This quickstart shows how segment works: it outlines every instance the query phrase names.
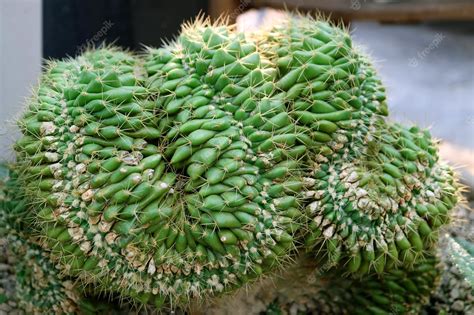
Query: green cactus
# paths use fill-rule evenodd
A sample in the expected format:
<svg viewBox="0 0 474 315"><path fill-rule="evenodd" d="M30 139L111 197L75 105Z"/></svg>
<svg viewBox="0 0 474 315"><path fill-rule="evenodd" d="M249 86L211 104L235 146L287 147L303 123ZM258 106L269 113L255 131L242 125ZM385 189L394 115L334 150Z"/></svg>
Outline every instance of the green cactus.
<svg viewBox="0 0 474 315"><path fill-rule="evenodd" d="M438 228L449 220L448 210L457 202L457 184L451 170L438 162L435 144L427 132L384 122L388 113L383 86L365 57L354 48L348 32L327 22L289 15L285 23L267 32L250 36L235 32L234 27L201 19L185 25L176 40L158 49L149 48L144 56L136 56L111 47L90 51L74 59L50 62L24 116L19 122L24 135L16 144L19 180L30 205L21 224L29 224L63 272L99 289L117 291L126 297L160 306L165 302L180 305L191 299L233 290L287 263L301 243L327 266L341 268L348 273L383 273L397 266L409 267L423 260L425 252L434 245Z"/></svg>
<svg viewBox="0 0 474 315"><path fill-rule="evenodd" d="M447 239L451 260L463 276L467 283L469 283L474 293L474 243L460 237L453 238L449 237Z"/></svg>
<svg viewBox="0 0 474 315"><path fill-rule="evenodd" d="M9 266L8 270L2 267L1 274L2 282L0 286L0 311L13 314L43 314L47 313L62 314L111 314L115 312L114 306L105 301L85 296L84 291L73 279L61 276L60 272L51 261L49 255L33 240L27 239L24 232L24 226L20 223L19 215L24 215L28 209L23 201L15 174L8 166L0 164L0 249L2 253L2 266Z"/></svg>
<svg viewBox="0 0 474 315"><path fill-rule="evenodd" d="M39 90L38 101L42 101L41 91L47 92L46 98L59 97L56 101L58 115L44 118L35 101L21 124L26 135L18 144L21 171L27 191L34 195L33 202L43 205L37 216L42 225L46 247L51 248L54 256L58 256L66 272L80 277L85 281L101 280L103 286L125 291L139 299L147 300L152 292L156 304L162 303L161 295L185 297L189 294L194 296L221 291L248 281L285 258L286 253L294 247L291 234L297 222L284 215L298 205L296 198L291 196L300 186L298 182L287 181L296 188L289 187L288 198L282 200L265 196L264 191L269 184L277 181L296 169L296 161L282 161L274 171L256 166L248 143L240 141L242 125L230 117L216 117L226 112L217 109L202 112L202 128L184 133L189 140L182 138L194 153L180 162L189 164L186 171L174 164L171 149L182 142L167 140L166 133L170 127L160 115L159 100L152 100L154 89L135 85L123 87L119 77L123 77L114 60L116 52L99 51L87 54L78 60L51 65ZM52 145L44 144L45 151L37 152L39 134L49 134L57 140ZM92 90L97 82L108 84L104 89L113 99ZM204 180L193 173L197 168L205 171L210 180ZM48 91L49 86L65 93L65 101L59 93ZM166 136L159 143L165 150L153 144L160 135ZM272 210L268 204L272 201L283 201ZM103 77L115 77L116 81L108 82ZM146 90L150 99L141 100ZM36 151L28 152L28 146L34 146ZM65 106L61 117L60 102ZM109 53L113 62L107 64Z"/></svg>
<svg viewBox="0 0 474 315"><path fill-rule="evenodd" d="M459 236L455 237L446 235L441 238L439 251L443 265L440 281L430 299L430 303L425 306L422 314L438 314L442 315L449 314L470 314L474 312L474 284L469 282L469 277L472 277L472 255L467 248L473 244ZM469 228L464 235L469 237ZM460 249L456 244L460 245Z"/></svg>
<svg viewBox="0 0 474 315"><path fill-rule="evenodd" d="M289 279L285 277L276 283L275 299L267 306L267 310L261 313L270 315L285 314L372 314L376 315L385 314L420 314L422 307L429 299L430 294L438 281L440 272L436 258L430 256L425 261L416 263L413 269L400 269L391 271L381 278L373 275L358 279L342 278L338 272L331 272L313 276L314 265L304 260L294 267L296 271L291 272L291 282L299 275L301 279L295 284L293 289L288 288Z"/></svg>
<svg viewBox="0 0 474 315"><path fill-rule="evenodd" d="M436 150L427 133L422 132L415 128L407 129L396 124L388 124L378 121L375 131L354 139L349 150L341 151L349 157L345 160L337 156L327 159L323 156L316 157L314 165L315 171L311 177L316 185L310 196L312 201L308 206L308 212L314 218L309 226L313 232L306 238L306 244L331 264L344 264L348 272L362 274L374 271L380 274L400 264L408 266L420 259L436 243L439 227L449 221L448 209L452 208L457 202L456 184L452 171L445 165L437 162L438 157L429 151ZM425 143L428 147L422 148ZM413 149L408 148L408 143Z"/></svg>
<svg viewBox="0 0 474 315"><path fill-rule="evenodd" d="M303 132L312 136L311 153L306 163L311 172L305 173L305 180L312 185L306 193L307 214L311 219L305 245L328 265L344 265L349 273L365 274L374 271L380 274L397 265L410 265L422 257L424 252L435 244L438 228L449 221L448 212L457 202L459 192L453 173L449 168L438 161L436 145L427 131L422 131L415 127L408 129L396 124L387 123L383 117L388 114L384 88L365 57L352 48L351 41L346 33L338 29L331 28L324 22L311 23L306 19L290 19L287 23L275 28L264 41L264 51L273 51L273 58L284 78L290 78L293 73L299 73L302 82L283 85L291 99L287 102L297 123L309 126L313 133ZM304 73L312 67L325 68L327 72L311 78ZM311 91L305 91L310 85L318 88ZM332 38L330 44L324 42L323 38Z"/></svg>
<svg viewBox="0 0 474 315"><path fill-rule="evenodd" d="M19 237L10 234L6 239L7 249L6 256L7 254L12 271L11 284L13 291L6 294L6 288L1 289L4 293L0 294L1 304L9 305L11 312L17 314L43 314L47 313L64 314L114 314L118 312L117 308L105 300L99 300L92 297L86 297L81 289L74 280L60 277L60 272L55 267L41 247ZM5 277L5 282L9 279Z"/></svg>

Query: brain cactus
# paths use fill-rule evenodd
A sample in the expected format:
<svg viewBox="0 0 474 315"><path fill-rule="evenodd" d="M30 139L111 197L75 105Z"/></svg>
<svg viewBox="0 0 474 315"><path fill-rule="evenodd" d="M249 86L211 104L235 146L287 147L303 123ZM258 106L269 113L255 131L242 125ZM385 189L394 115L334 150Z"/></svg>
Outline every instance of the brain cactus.
<svg viewBox="0 0 474 315"><path fill-rule="evenodd" d="M268 306L264 313L268 315L287 314L319 314L323 315L336 314L371 314L375 315L388 314L421 314L422 307L427 301L433 288L437 284L440 272L436 266L438 262L434 256L429 256L422 262L417 263L411 268L402 268L390 271L381 279L375 275L368 276L362 279L340 278L339 270L314 276L314 265L307 261L301 261L295 266L290 278L283 278L274 292L275 298ZM294 288L288 288L288 282L295 279L299 279Z"/></svg>
<svg viewBox="0 0 474 315"><path fill-rule="evenodd" d="M60 314L105 314L112 313L114 307L106 301L100 301L85 296L80 286L75 283L74 279L62 278L47 254L42 248L35 244L18 236L11 235L6 238L8 259L11 266L11 275L3 275L0 296L0 310L9 311L13 314L45 314L49 313Z"/></svg>
<svg viewBox="0 0 474 315"><path fill-rule="evenodd" d="M246 290L222 299L204 309L205 314L265 314L269 315L304 314L318 314L323 315L340 314L432 314L432 312L425 313L425 306L434 288L438 285L442 268L433 251L426 255L425 259L409 267L402 267L388 271L381 278L378 274L367 275L362 278L340 277L344 270L336 269L326 270L322 268L308 255L300 255L295 263L290 265L276 277L268 279Z"/></svg>
<svg viewBox="0 0 474 315"><path fill-rule="evenodd" d="M383 273L399 266L407 268L424 259L423 254L435 244L438 228L449 220L448 212L458 200L458 190L452 171L438 160L436 145L427 132L414 127L410 129L384 121L388 111L383 87L366 57L355 48L347 31L324 21L289 14L285 22L269 31L248 35L236 32L234 27L201 19L185 25L175 41L139 56L113 48L89 51L74 59L49 62L20 124L23 136L16 144L19 180L29 203L28 215L42 244L64 273L100 288L119 292L124 296L161 306L164 301L179 304L194 298L233 290L286 263L299 247L311 253L316 261L350 274Z"/></svg>
<svg viewBox="0 0 474 315"><path fill-rule="evenodd" d="M28 210L18 184L16 175L9 167L0 164L0 249L2 253L0 276L2 280L0 284L0 314L44 314L48 313L61 314L89 314L108 313L113 310L112 304L87 297L75 280L61 275L50 258L48 252L44 251L33 239L29 239L26 234L19 218L24 217Z"/></svg>

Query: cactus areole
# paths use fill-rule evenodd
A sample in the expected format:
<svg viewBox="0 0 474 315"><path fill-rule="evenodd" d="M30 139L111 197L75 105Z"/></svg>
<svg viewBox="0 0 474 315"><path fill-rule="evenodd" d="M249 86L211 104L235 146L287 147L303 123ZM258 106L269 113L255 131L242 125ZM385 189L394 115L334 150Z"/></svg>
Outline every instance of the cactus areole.
<svg viewBox="0 0 474 315"><path fill-rule="evenodd" d="M382 273L400 265L409 266L423 258L423 253L434 244L439 227L449 221L448 211L457 201L457 186L452 171L438 160L436 145L427 131L405 127L385 121L388 112L384 89L368 60L354 47L347 31L328 22L289 14L285 22L268 31L247 35L235 31L235 27L202 19L184 25L176 40L158 49L149 49L140 56L109 47L89 51L74 59L49 62L23 117L19 122L23 135L16 145L19 179L23 184L42 244L64 273L101 288L119 291L123 296L158 305L164 302L185 303L190 299L230 291L288 262L297 249L314 253L314 259L329 266L340 267L350 274Z"/></svg>

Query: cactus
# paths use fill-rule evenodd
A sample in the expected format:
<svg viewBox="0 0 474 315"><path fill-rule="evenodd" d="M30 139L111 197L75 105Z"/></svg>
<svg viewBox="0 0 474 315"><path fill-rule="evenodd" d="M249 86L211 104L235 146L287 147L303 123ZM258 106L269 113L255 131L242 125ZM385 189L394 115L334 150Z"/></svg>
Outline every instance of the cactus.
<svg viewBox="0 0 474 315"><path fill-rule="evenodd" d="M474 243L467 240L463 238L459 237L454 238L448 237L447 241L449 245L451 260L463 276L467 283L469 283L474 293Z"/></svg>
<svg viewBox="0 0 474 315"><path fill-rule="evenodd" d="M80 276L83 281L102 280L102 286L125 291L139 299L147 300L152 292L155 305L164 302L160 295L185 297L189 294L196 296L215 291L222 291L257 276L280 260L294 247L291 234L297 223L284 215L290 210L293 217L297 203L290 186L289 197L273 210L269 202L277 198L264 197L264 188L282 178L296 167L296 161L282 161L276 169L270 170L254 165L248 143L240 140L242 127L229 117L217 118L224 110L201 110L203 127L186 133L193 153L180 163L189 165L183 175L181 166L175 166L176 155L170 156L173 146L178 154L183 151L175 146L183 141L166 138L167 120L159 116L159 100L153 100L153 82L148 90L117 70L115 52L97 51L73 61L50 65L38 92L38 104L34 102L21 124L26 135L18 144L21 172L28 193L34 195L33 202L43 205L36 216L42 223L45 247L52 249L67 273ZM48 99L48 106L56 107L57 116L44 117L42 99ZM104 89L113 99L94 91L98 82L108 84ZM204 180L194 173L199 168L210 178ZM162 134L166 137L159 142L165 150L153 144ZM52 144L40 144L36 139L41 133L40 142L47 138ZM112 65L107 64L108 54L112 55ZM288 181L298 190L298 182ZM146 90L150 99L142 100ZM59 97L54 104L53 97Z"/></svg>
<svg viewBox="0 0 474 315"><path fill-rule="evenodd" d="M302 280L299 285L299 289L291 293L285 291L284 284L277 292L277 296L263 313L268 315L287 314L391 314L419 314L423 306L429 299L430 294L438 280L440 271L437 267L437 260L432 256L423 261L416 264L413 269L399 269L388 272L384 277L370 276L355 280L348 278L342 278L337 273L321 274L310 283ZM308 266L299 266L308 278Z"/></svg>
<svg viewBox="0 0 474 315"><path fill-rule="evenodd" d="M436 245L439 227L449 221L448 211L457 203L456 186L452 171L445 165L437 162L437 156L427 151L435 149L427 134L420 131L416 128L407 129L396 124L382 124L381 128L352 142L349 157L353 162L338 158L328 159L321 155L316 157L314 165L315 171L311 177L315 183L315 189L311 191L311 202L308 206L308 211L314 219L310 224L310 228L313 232L307 237L306 244L312 248L331 265L344 264L350 273L365 274L374 271L381 274L387 269L400 265L410 266ZM407 148L405 144L411 144L415 150ZM430 145L424 149L420 148L424 143ZM415 152L417 156L407 157ZM353 145L359 141L358 148Z"/></svg>
<svg viewBox="0 0 474 315"><path fill-rule="evenodd" d="M3 293L0 294L0 311L3 303L12 314L42 314L54 312L56 314L112 314L117 312L116 307L106 301L87 296L77 283L72 279L62 278L44 250L40 247L31 242L10 234L5 240L7 249L6 253L12 273L4 278L5 282L9 279L11 283L6 283L12 288L2 288Z"/></svg>
<svg viewBox="0 0 474 315"><path fill-rule="evenodd" d="M2 252L2 282L0 288L0 310L6 314L42 314L46 313L65 314L110 314L114 311L114 307L106 301L84 296L84 290L72 279L63 277L50 259L49 254L32 240L27 238L22 230L24 229L18 217L26 213L27 209L19 189L15 173L11 172L10 167L0 164L0 248Z"/></svg>
<svg viewBox="0 0 474 315"><path fill-rule="evenodd" d="M331 28L324 22L309 23L307 19L289 19L287 23L275 28L264 41L264 51L273 51L273 58L283 76L280 82L298 72L302 80L282 85L291 99L289 105L298 124L308 126L313 133L306 131L313 141L307 164L311 172L305 173L305 180L311 184L305 200L308 215L311 219L305 243L308 249L316 253L326 266L342 264L348 273L366 274L374 271L380 274L398 265L410 265L422 258L424 252L436 243L438 228L449 221L448 211L457 203L458 191L455 176L449 168L438 161L436 145L427 131L422 131L415 127L408 129L396 124L386 122L384 118L388 113L384 88L367 59L353 48L347 34L339 29ZM310 72L311 66L328 71L313 78L304 72ZM310 86L317 88L310 91L304 91ZM323 38L332 38L327 44Z"/></svg>
<svg viewBox="0 0 474 315"><path fill-rule="evenodd" d="M260 276L287 264L301 243L320 263L352 274L383 273L397 266L409 267L423 261L425 252L435 244L439 227L449 221L448 211L457 201L457 185L452 171L437 160L436 145L427 132L386 122L384 116L388 115L384 89L367 59L353 46L348 32L327 22L289 15L286 23L267 32L248 36L235 32L234 27L201 19L184 25L176 40L158 49L149 48L142 57L110 47L87 52L74 59L49 62L24 116L19 122L24 136L16 143L19 180L29 205L22 224L29 224L63 272L99 289L117 291L126 297L160 306L164 303L186 304L190 298L204 297L233 290Z"/></svg>
<svg viewBox="0 0 474 315"><path fill-rule="evenodd" d="M411 268L402 268L388 272L382 277L375 275L368 275L358 279L341 277L341 270L334 269L328 270L323 269L315 263L311 256L300 256L297 262L277 277L236 295L217 302L203 310L207 314L266 314L270 315L301 314L422 314L422 308L428 302L430 294L436 287L442 270L437 258L432 253L426 255L425 260L417 263ZM237 308L244 301L249 301L248 305L242 308Z"/></svg>
<svg viewBox="0 0 474 315"><path fill-rule="evenodd" d="M423 314L471 314L474 310L474 284L469 282L469 277L472 277L472 263L468 263L470 258L472 262L472 255L467 249L471 243L467 240L459 236L455 237L447 235L441 238L439 251L443 265L440 282L430 298L430 303L425 306ZM466 251L462 248L456 248L458 243L462 247L466 246ZM466 236L469 236L469 228L466 232Z"/></svg>

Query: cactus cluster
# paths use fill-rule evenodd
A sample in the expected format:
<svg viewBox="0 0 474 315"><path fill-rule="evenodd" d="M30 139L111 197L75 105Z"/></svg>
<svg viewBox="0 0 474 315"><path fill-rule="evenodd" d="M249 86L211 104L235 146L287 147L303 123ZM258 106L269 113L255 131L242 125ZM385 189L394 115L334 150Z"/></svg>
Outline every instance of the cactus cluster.
<svg viewBox="0 0 474 315"><path fill-rule="evenodd" d="M74 279L62 275L51 260L48 252L43 250L33 238L29 238L24 232L20 217L26 213L27 207L20 192L15 174L8 166L0 165L0 248L2 252L2 261L0 291L0 314L44 314L48 313L61 314L103 314L110 313L115 308L110 304L103 301L98 302L93 298L86 297L84 292Z"/></svg>
<svg viewBox="0 0 474 315"><path fill-rule="evenodd" d="M444 314L471 314L474 309L474 287L472 281L472 243L464 239L447 237L443 238L439 253L430 252L423 261L409 268L404 267L389 271L381 278L374 275L355 279L339 277L341 271L333 270L329 272L320 271L308 257L302 259L292 267L290 271L277 280L271 293L262 298L263 302L268 302L264 311L259 310L260 314L274 315L293 314ZM452 246L462 246L454 251ZM257 291L257 295L262 293Z"/></svg>
<svg viewBox="0 0 474 315"><path fill-rule="evenodd" d="M3 288L3 294L4 299L0 304L0 310L2 304L8 306L7 310L14 314L44 314L48 313L61 314L105 314L110 313L115 308L106 301L98 301L94 298L89 298L84 295L83 291L74 279L61 278L59 272L49 258L47 253L39 246L27 240L10 235L5 239L7 248L6 254L11 265L11 283L6 284L12 286L12 288ZM6 291L11 289L11 293ZM9 280L6 276L5 281Z"/></svg>
<svg viewBox="0 0 474 315"><path fill-rule="evenodd" d="M179 37L158 49L150 48L141 56L109 47L89 51L74 59L48 62L40 83L19 123L23 136L16 144L18 182L24 197L23 206L8 213L16 228L31 233L63 273L99 290L118 292L121 296L160 307L164 304L184 305L191 299L202 298L237 289L271 271L287 265L297 252L306 251L318 265L352 275L384 274L405 278L405 272L431 261L426 255L436 243L438 228L449 221L448 211L458 202L458 188L453 171L438 160L436 144L427 131L405 127L385 121L388 112L384 88L366 57L354 47L347 31L328 22L307 17L288 15L286 22L268 32L249 35L236 32L234 26L202 19L184 25ZM424 267L431 278L434 269ZM374 277L370 281L385 286Z"/></svg>
<svg viewBox="0 0 474 315"><path fill-rule="evenodd" d="M449 251L452 263L454 264L463 276L467 283L474 289L474 243L460 237L452 238L448 237L447 241L449 242Z"/></svg>
<svg viewBox="0 0 474 315"><path fill-rule="evenodd" d="M285 287L290 279L284 277L277 286L274 299L263 313L268 315L299 314L371 314L375 315L386 314L420 314L423 306L428 301L430 294L438 280L440 271L436 268L437 260L433 255L421 263L416 264L411 268L402 268L390 271L382 278L372 275L362 279L340 278L340 271L314 275L314 267L309 262L304 260L294 267L300 275L299 282L291 293ZM291 273L291 280L295 278L295 273Z"/></svg>
<svg viewBox="0 0 474 315"><path fill-rule="evenodd" d="M467 249L472 247L474 243L458 236L454 238L450 236L446 236L441 239L440 248L441 259L443 264L440 282L436 289L431 296L429 304L425 308L424 314L438 314L442 315L449 314L470 314L474 312L474 283L472 282L473 272L473 260L474 254L471 249L470 253ZM465 248L455 248L458 241L466 247ZM465 236L469 237L469 231Z"/></svg>

